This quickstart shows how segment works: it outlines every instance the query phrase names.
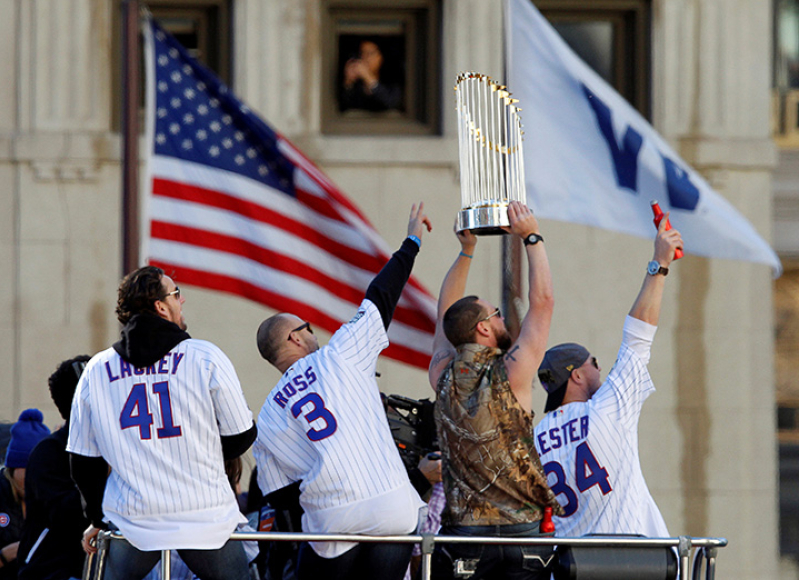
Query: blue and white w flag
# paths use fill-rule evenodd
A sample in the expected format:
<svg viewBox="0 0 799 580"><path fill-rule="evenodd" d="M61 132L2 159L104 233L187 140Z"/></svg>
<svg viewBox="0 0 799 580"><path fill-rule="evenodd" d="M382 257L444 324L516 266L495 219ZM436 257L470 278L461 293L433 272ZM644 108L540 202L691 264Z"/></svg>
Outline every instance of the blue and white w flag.
<svg viewBox="0 0 799 580"><path fill-rule="evenodd" d="M672 225L682 232L686 253L708 257L750 261L770 265L776 277L782 272L780 262L775 252L746 219L696 172L683 161L645 119L594 71L577 56L529 0L508 0L506 47L509 88L520 102L525 132L524 154L528 203L539 217L588 225L648 238L655 236L650 201L657 200L664 212L670 211Z"/></svg>

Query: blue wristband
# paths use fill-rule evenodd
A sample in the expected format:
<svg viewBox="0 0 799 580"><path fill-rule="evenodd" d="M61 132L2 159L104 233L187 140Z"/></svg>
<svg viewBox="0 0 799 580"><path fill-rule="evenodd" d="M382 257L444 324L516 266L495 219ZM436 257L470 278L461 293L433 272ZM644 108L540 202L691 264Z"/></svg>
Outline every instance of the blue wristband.
<svg viewBox="0 0 799 580"><path fill-rule="evenodd" d="M421 247L421 240L418 236L414 235L409 235L408 238L415 242L417 245L417 246Z"/></svg>

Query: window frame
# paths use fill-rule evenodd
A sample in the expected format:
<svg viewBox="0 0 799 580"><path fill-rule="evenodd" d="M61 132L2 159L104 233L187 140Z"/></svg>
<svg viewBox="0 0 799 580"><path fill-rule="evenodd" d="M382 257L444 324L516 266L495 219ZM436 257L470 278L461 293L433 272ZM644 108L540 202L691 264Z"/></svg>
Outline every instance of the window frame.
<svg viewBox="0 0 799 580"><path fill-rule="evenodd" d="M542 14L553 24L560 22L609 22L613 29L612 63L614 74L613 87L647 119L651 119L651 25L652 13L651 0L536 0L536 5Z"/></svg>
<svg viewBox="0 0 799 580"><path fill-rule="evenodd" d="M323 0L321 8L322 79L320 83L320 132L327 136L348 135L440 135L441 99L440 81L441 75L441 17L440 0ZM348 113L339 111L340 64L343 60L339 53L343 36L359 36L354 30L361 30L360 36L380 36L382 31L391 28L391 22L401 22L407 28L395 34L405 33L404 49L405 53L404 111L385 113ZM422 90L411 90L422 85ZM422 51L423 57L417 56Z"/></svg>

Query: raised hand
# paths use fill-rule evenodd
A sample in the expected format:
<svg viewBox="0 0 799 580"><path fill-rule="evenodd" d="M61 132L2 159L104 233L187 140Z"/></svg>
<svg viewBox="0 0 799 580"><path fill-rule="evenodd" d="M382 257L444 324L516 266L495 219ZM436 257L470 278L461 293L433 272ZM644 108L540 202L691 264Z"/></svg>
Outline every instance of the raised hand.
<svg viewBox="0 0 799 580"><path fill-rule="evenodd" d="M422 201L418 205L414 204L412 206L409 219L408 230L408 236L415 235L421 240L425 227L428 232L433 228L430 220L423 210L424 206Z"/></svg>

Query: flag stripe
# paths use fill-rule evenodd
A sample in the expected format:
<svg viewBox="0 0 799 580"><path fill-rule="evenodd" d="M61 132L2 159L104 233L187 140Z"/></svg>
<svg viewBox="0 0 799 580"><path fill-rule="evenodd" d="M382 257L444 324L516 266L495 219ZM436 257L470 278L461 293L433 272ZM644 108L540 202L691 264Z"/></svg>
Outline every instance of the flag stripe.
<svg viewBox="0 0 799 580"><path fill-rule="evenodd" d="M154 259L151 264L173 273L184 283L241 296L257 302L273 304L272 308L279 311L289 311L304 319L317 320L313 323L331 333L335 332L341 324L340 320L319 309L310 306L311 302L295 300L282 293L277 293L247 282L237 277L226 276ZM393 323L389 332L393 342L384 352L388 357L391 348L391 357L407 364L426 368L429 363L432 340L415 343L416 349L402 343L413 344L412 340L403 340L402 331L397 332Z"/></svg>
<svg viewBox="0 0 799 580"><path fill-rule="evenodd" d="M294 254L300 254L326 275L349 278L350 285L365 289L374 275L386 261L378 261L371 255L355 250L328 238L320 240L318 231L314 232L315 238L308 240L301 236L296 236L289 225L303 232L305 225L263 207L223 193L167 180L158 180L159 184L154 187L154 191L166 190L166 195L156 195L151 202L151 211L154 222L169 223L240 238L262 247L268 247L285 252L289 247ZM415 279L411 278L403 294L410 300L412 307L421 310L432 323L435 313L435 300ZM239 203L255 206L261 214L271 217L271 224L264 220L258 221L230 210L229 206L235 207ZM319 230L333 230L339 233L341 229L338 223L329 228L325 219ZM221 197L219 201L208 202L208 198ZM275 198L287 198L284 194L277 193ZM311 216L312 212L305 211L306 215ZM349 228L346 233L351 237Z"/></svg>
<svg viewBox="0 0 799 580"><path fill-rule="evenodd" d="M312 267L309 263L257 245L242 239L177 225L155 221L151 225L154 238L168 240L228 253L234 256L245 256L265 266L291 273L331 292L340 298L356 306L363 298L364 294L361 290L348 285ZM408 301L401 300L395 311L396 316L415 328L425 331L435 330L430 320L419 311L402 304Z"/></svg>
<svg viewBox="0 0 799 580"><path fill-rule="evenodd" d="M349 320L354 314L357 304L343 299L327 288L308 281L290 272L275 269L243 256L223 253L193 245L159 239L154 239L152 245L152 255L154 260L171 264L181 265L190 269L203 270L213 274L238 278L244 282L273 292L289 294L292 299L314 304L317 310L322 311L342 322ZM432 333L417 329L405 323L403 319L395 316L390 329L400 329L410 337L407 342L412 345L422 344L432 338ZM285 288L291 288L291 293L286 292Z"/></svg>
<svg viewBox="0 0 799 580"><path fill-rule="evenodd" d="M323 234L322 231L273 211L261 205L248 202L220 192L156 178L153 182L153 191L156 196L185 200L239 214L244 218L278 227L313 243L317 246L326 248L333 254L374 273L378 272L386 262L377 257L347 246Z"/></svg>
<svg viewBox="0 0 799 580"><path fill-rule="evenodd" d="M202 190L215 191L250 204L263 207L280 215L282 219L289 219L305 223L311 223L326 236L359 250L372 253L373 247L360 232L354 230L350 224L335 219L331 219L311 210L294 197L264 184L242 176L232 175L225 171L155 155L153 162L153 177L164 182L185 184ZM156 197L160 192L154 191ZM297 177L303 172L297 172Z"/></svg>

